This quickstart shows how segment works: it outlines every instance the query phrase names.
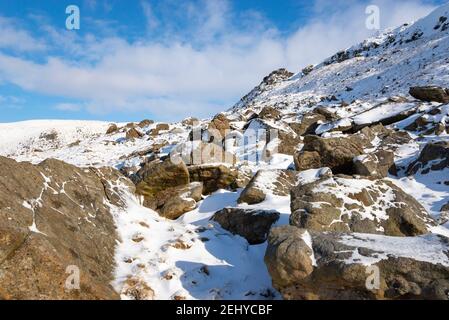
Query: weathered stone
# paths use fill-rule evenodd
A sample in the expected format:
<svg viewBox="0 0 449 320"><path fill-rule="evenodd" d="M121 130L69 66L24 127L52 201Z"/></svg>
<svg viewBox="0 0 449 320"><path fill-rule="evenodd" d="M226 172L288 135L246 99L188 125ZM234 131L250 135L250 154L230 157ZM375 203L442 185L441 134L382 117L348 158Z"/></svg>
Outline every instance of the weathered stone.
<svg viewBox="0 0 449 320"><path fill-rule="evenodd" d="M291 226L283 226L272 229L269 234L268 241L268 245L264 259L273 282L273 285L277 288L284 288L307 278L314 270L312 258L313 258L313 251L311 245L311 237L307 230L298 228ZM306 239L310 239L310 243L306 243Z"/></svg>
<svg viewBox="0 0 449 320"><path fill-rule="evenodd" d="M248 243L253 244L259 244L266 241L268 233L272 225L278 220L280 216L279 212L272 210L257 210L251 209L229 208L225 208L215 213L212 219L220 224L225 229L234 234L237 234L247 239Z"/></svg>
<svg viewBox="0 0 449 320"><path fill-rule="evenodd" d="M271 229L265 260L275 288L283 295L284 299L316 300L389 299L436 299L447 300L449 287L449 259L447 255L449 239L435 235L400 238L360 234L355 235L349 234L323 233L310 232L290 226ZM379 270L379 282L375 283L373 274L375 270Z"/></svg>

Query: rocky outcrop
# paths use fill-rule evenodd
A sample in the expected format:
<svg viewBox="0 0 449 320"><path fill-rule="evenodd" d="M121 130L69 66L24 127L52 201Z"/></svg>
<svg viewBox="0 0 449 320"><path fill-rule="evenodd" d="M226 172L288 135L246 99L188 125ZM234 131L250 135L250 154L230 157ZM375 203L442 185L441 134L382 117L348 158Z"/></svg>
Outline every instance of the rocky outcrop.
<svg viewBox="0 0 449 320"><path fill-rule="evenodd" d="M280 291L285 299L329 300L366 299L435 299L448 300L449 280L449 239L441 236L432 235L404 238L400 238L362 234L346 234L309 232L292 226L286 226L272 229L269 236L265 260L275 288Z"/></svg>
<svg viewBox="0 0 449 320"><path fill-rule="evenodd" d="M409 92L411 96L419 100L423 101L430 102L449 103L449 89L435 86L425 86L421 87L412 87Z"/></svg>
<svg viewBox="0 0 449 320"><path fill-rule="evenodd" d="M119 299L118 295L110 285L113 276L114 264L114 248L118 239L111 211L114 206L121 207L125 205L121 199L120 192L125 188L132 191L134 187L131 182L115 170L107 168L97 169L91 168L81 169L57 160L47 160L38 165L32 165L28 163L18 163L10 159L0 157L0 299ZM68 276L73 275L79 270L80 279L79 290L71 286L77 283Z"/></svg>
<svg viewBox="0 0 449 320"><path fill-rule="evenodd" d="M225 208L215 213L212 219L220 224L225 229L234 234L237 234L245 238L251 244L259 244L265 242L269 231L272 225L278 220L280 216L279 212L272 210L257 210L251 209L229 208Z"/></svg>
<svg viewBox="0 0 449 320"><path fill-rule="evenodd" d="M437 171L442 170L449 167L449 142L441 141L442 142L429 143L425 145L418 158L418 159L410 164L407 170L408 175L416 174L418 171L422 174L426 174L432 171Z"/></svg>
<svg viewBox="0 0 449 320"><path fill-rule="evenodd" d="M289 196L291 188L295 186L297 181L297 172L288 170L259 170L255 176L251 180L241 194L238 200L238 203L256 204L263 202L266 198L267 194L271 194L277 196Z"/></svg>
<svg viewBox="0 0 449 320"><path fill-rule="evenodd" d="M430 227L436 226L435 222L421 205L412 197L387 180L372 180L342 176L321 178L317 181L306 184L302 184L292 190L290 224L298 227L316 231L354 232L380 234L395 236L413 236L425 234L429 232Z"/></svg>

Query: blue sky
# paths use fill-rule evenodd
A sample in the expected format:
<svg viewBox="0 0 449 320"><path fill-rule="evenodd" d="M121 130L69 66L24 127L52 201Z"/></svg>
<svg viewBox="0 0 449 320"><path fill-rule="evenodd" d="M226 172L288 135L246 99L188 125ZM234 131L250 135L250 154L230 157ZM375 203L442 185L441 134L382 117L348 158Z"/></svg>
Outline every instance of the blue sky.
<svg viewBox="0 0 449 320"><path fill-rule="evenodd" d="M229 108L271 71L280 67L286 67L295 73L308 64L317 63L339 50L360 41L376 32L365 27L365 7L370 4L379 5L382 28L393 27L425 15L444 1L418 0L377 1L349 0L319 0L313 1L291 0L157 0L81 0L77 1L49 0L0 0L0 122L6 122L33 119L94 119L112 121L136 121L145 117L163 121L179 120L188 116L206 117ZM68 5L78 5L81 13L81 29L69 31L65 29L65 10Z"/></svg>

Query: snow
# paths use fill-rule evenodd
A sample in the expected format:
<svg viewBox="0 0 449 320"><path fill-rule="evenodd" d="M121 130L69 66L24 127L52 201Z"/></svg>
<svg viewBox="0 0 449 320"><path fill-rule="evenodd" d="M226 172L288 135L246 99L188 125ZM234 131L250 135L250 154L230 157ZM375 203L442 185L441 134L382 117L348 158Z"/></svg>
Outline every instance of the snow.
<svg viewBox="0 0 449 320"><path fill-rule="evenodd" d="M399 104L384 104L362 113L354 117L354 124L361 125L379 122L384 119L390 118L408 110L415 108L415 103L401 103Z"/></svg>
<svg viewBox="0 0 449 320"><path fill-rule="evenodd" d="M363 179L358 179L330 178L320 183L313 191L317 193L329 193L335 195L335 197L342 200L341 213L341 217L347 214L350 218L353 214L358 214L361 218L361 220L368 219L373 221L386 220L390 217L386 212L387 209L396 206L394 193L391 188L384 184L378 184L374 181ZM374 198L370 195L373 204L368 206L350 196L361 193L364 190L375 193L378 197ZM355 204L364 209L362 210L348 210L346 204ZM334 223L342 221L341 218L333 222Z"/></svg>
<svg viewBox="0 0 449 320"><path fill-rule="evenodd" d="M415 237L393 237L365 234L357 234L351 235L343 236L340 242L346 245L358 248L359 247L365 248L378 252L374 257L366 257L359 254L357 248L353 253L352 257L345 261L347 263L356 263L366 265L370 265L389 258L390 256L414 259L418 261L429 262L435 264L441 264L445 266L449 266L449 258L445 252L447 245L436 235L430 235Z"/></svg>
<svg viewBox="0 0 449 320"><path fill-rule="evenodd" d="M239 194L221 190L207 198L199 204L198 208L175 221L167 220L161 217L155 212L140 205L133 195L126 193L127 207L123 210L115 209L115 217L122 241L117 247L116 260L117 266L115 280L113 285L120 293L124 282L129 276L140 279L154 290L156 299L171 299L175 296L181 296L186 299L231 299L248 300L277 299L280 295L271 287L271 280L263 260L266 244L250 246L245 239L231 234L209 220L214 213L224 207L235 205ZM174 247L178 241L191 248L181 249ZM139 244L132 240L137 236L144 238ZM131 298L123 295L123 299Z"/></svg>

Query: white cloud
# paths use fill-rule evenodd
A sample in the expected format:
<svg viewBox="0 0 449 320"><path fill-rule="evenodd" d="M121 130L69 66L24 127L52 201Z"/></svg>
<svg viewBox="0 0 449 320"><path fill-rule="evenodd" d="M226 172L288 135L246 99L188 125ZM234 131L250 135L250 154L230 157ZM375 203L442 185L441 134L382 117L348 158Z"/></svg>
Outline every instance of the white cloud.
<svg viewBox="0 0 449 320"><path fill-rule="evenodd" d="M32 37L27 31L22 29L18 26L17 22L12 19L7 18L0 16L0 49L11 49L15 51L21 52L36 51L42 51L47 48L45 43Z"/></svg>
<svg viewBox="0 0 449 320"><path fill-rule="evenodd" d="M371 31L365 28L365 7L353 1L350 7L344 6L344 11L336 11L329 0L320 0L322 7L316 8L316 17L288 37L283 37L261 16L253 12L247 16L256 18L245 23L245 28L241 29L233 25L234 16L228 1L202 1L198 6L188 6L185 12L192 21L192 29L181 31L191 35L190 40L173 33L170 37L167 33L159 41L144 39L131 43L115 36L98 39L91 34L82 38L74 35L69 47L61 50L77 54L77 58L49 57L46 62L37 63L19 56L13 56L0 53L0 80L14 84L28 91L82 101L81 105L67 103L56 106L59 110L75 111L85 107L89 112L98 113L123 111L147 110L161 118L167 119L171 117L177 119L190 115L206 116L227 108L260 81L262 77L276 68L286 66L293 71L298 71L306 65L319 62L339 50L352 45L370 35ZM419 2L389 1L378 1L383 26L393 26L426 14L432 8ZM54 46L67 36L47 26ZM148 2L141 2L147 19L155 14ZM148 22L150 28L159 26L151 18ZM322 8L334 8L331 12Z"/></svg>
<svg viewBox="0 0 449 320"><path fill-rule="evenodd" d="M153 11L153 9L149 1L145 0L141 0L140 4L141 4L142 9L147 22L147 27L150 31L158 27L159 26L159 22L156 16Z"/></svg>
<svg viewBox="0 0 449 320"><path fill-rule="evenodd" d="M61 104L57 104L55 107L56 110L64 111L68 111L72 112L79 111L84 108L84 106L83 104L69 103L59 103Z"/></svg>

